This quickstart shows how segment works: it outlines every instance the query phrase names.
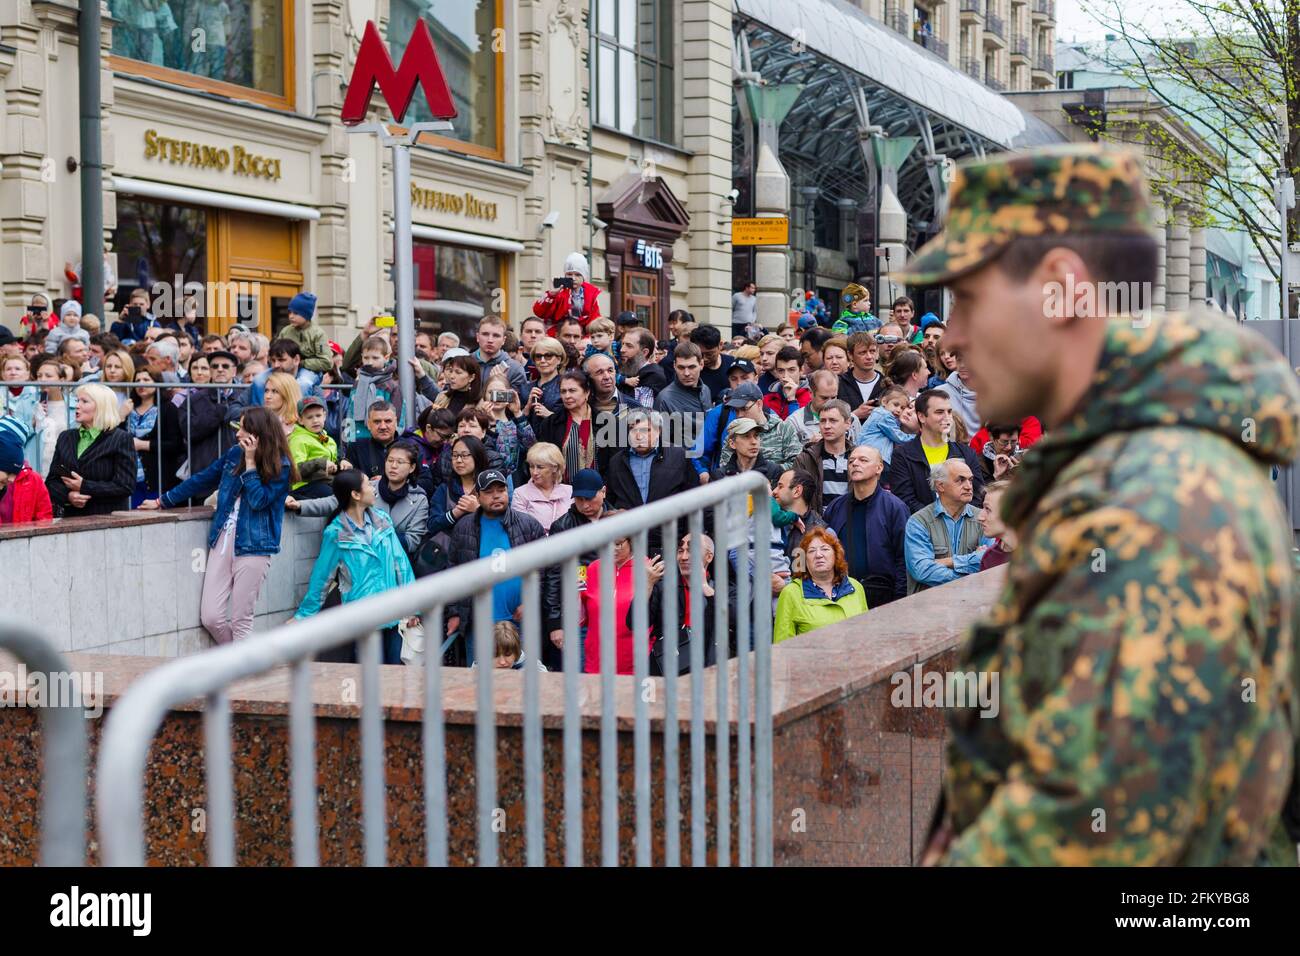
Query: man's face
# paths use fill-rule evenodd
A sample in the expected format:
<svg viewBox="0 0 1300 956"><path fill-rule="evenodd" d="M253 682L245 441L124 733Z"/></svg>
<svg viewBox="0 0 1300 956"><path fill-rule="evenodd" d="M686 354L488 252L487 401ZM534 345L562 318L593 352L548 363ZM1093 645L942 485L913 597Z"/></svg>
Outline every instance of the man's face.
<svg viewBox="0 0 1300 956"><path fill-rule="evenodd" d="M291 356L284 354L271 354L271 364L273 369L296 376L301 362L301 356Z"/></svg>
<svg viewBox="0 0 1300 956"><path fill-rule="evenodd" d="M691 559L690 536L686 535L679 544L676 554L679 572L683 580L688 581L691 571ZM706 572L713 558L713 551L706 545L702 546L701 563L702 570Z"/></svg>
<svg viewBox="0 0 1300 956"><path fill-rule="evenodd" d="M781 507L789 511L794 502L793 485L794 470L785 470L774 489L773 493Z"/></svg>
<svg viewBox="0 0 1300 956"><path fill-rule="evenodd" d="M952 411L950 401L946 398L931 397L925 415L918 414L918 420L922 428L927 430L936 435L944 435L948 434L952 424Z"/></svg>
<svg viewBox="0 0 1300 956"><path fill-rule="evenodd" d="M396 412L392 410L372 410L367 420L368 429L372 437L381 442L387 442L394 437L397 426Z"/></svg>
<svg viewBox="0 0 1300 956"><path fill-rule="evenodd" d="M582 337L582 329L580 323L572 322L562 326L558 336L560 341L577 349L579 348Z"/></svg>
<svg viewBox="0 0 1300 956"><path fill-rule="evenodd" d="M674 359L674 367L677 379L683 387L692 388L698 384L702 366L699 360L693 357L679 357Z"/></svg>
<svg viewBox="0 0 1300 956"><path fill-rule="evenodd" d="M521 329L520 341L523 348L528 351L539 341L544 334L544 325L540 321L530 320L524 323Z"/></svg>
<svg viewBox="0 0 1300 956"><path fill-rule="evenodd" d="M759 400L751 403L737 413L737 418L747 418L756 422L761 425L765 423L766 413L763 404Z"/></svg>
<svg viewBox="0 0 1300 956"><path fill-rule="evenodd" d="M181 364L184 365L188 363L193 354L193 343L189 336L186 334L180 336L177 340Z"/></svg>
<svg viewBox="0 0 1300 956"><path fill-rule="evenodd" d="M230 344L229 351L238 358L240 364L245 364L253 358L250 343L248 339L241 337L233 340Z"/></svg>
<svg viewBox="0 0 1300 956"><path fill-rule="evenodd" d="M233 381L235 370L234 364L227 358L210 359L210 367L212 375L212 382L218 384L228 384Z"/></svg>
<svg viewBox="0 0 1300 956"><path fill-rule="evenodd" d="M924 348L937 348L938 344L943 336L943 329L935 325L931 325L923 334L922 344Z"/></svg>
<svg viewBox="0 0 1300 956"><path fill-rule="evenodd" d="M760 448L760 443L758 430L751 430L743 434L733 435L731 439L733 452L737 456L747 460L756 458Z"/></svg>
<svg viewBox="0 0 1300 956"><path fill-rule="evenodd" d="M778 361L775 367L775 375L778 380L785 384L797 384L800 378L800 367L798 362L793 360Z"/></svg>
<svg viewBox="0 0 1300 956"><path fill-rule="evenodd" d="M781 328L780 332L778 333L787 345L796 345L798 342L798 334L796 329L792 326L787 325Z"/></svg>
<svg viewBox="0 0 1300 956"><path fill-rule="evenodd" d="M893 308L891 315L891 320L900 324L905 324L910 325L914 317L915 313L913 307L907 304L901 304Z"/></svg>
<svg viewBox="0 0 1300 956"><path fill-rule="evenodd" d="M852 361L855 369L859 372L866 375L874 374L878 353L878 346L873 343L866 345L859 345L853 351Z"/></svg>
<svg viewBox="0 0 1300 956"><path fill-rule="evenodd" d="M64 353L68 360L73 362L79 366L83 364L87 361L89 355L89 351L86 344L77 339L70 339L71 345L66 346Z"/></svg>
<svg viewBox="0 0 1300 956"><path fill-rule="evenodd" d="M746 284L743 291L745 295L749 296L753 296L756 292L756 285L752 282Z"/></svg>
<svg viewBox="0 0 1300 956"><path fill-rule="evenodd" d="M148 313L150 302L147 294L137 295L133 294L128 302L128 307L137 307L144 313Z"/></svg>
<svg viewBox="0 0 1300 956"><path fill-rule="evenodd" d="M841 441L848 432L848 423L837 409L825 409L819 418L819 427L823 442L830 444L835 444Z"/></svg>
<svg viewBox="0 0 1300 956"><path fill-rule="evenodd" d="M814 348L810 341L803 341L800 346L804 361L804 365L810 370L816 370L822 368L822 356L820 351Z"/></svg>
<svg viewBox="0 0 1300 956"><path fill-rule="evenodd" d="M326 421L326 412L324 408L314 405L307 408L302 415L302 422L307 429L318 434L324 430Z"/></svg>
<svg viewBox="0 0 1300 956"><path fill-rule="evenodd" d="M156 378L164 372L169 370L169 362L154 346L146 350L145 357L149 370Z"/></svg>
<svg viewBox="0 0 1300 956"><path fill-rule="evenodd" d="M864 446L856 447L850 454L848 460L848 474L849 480L855 482L868 481L874 478L879 478L883 471L883 460L878 451L870 446Z"/></svg>
<svg viewBox="0 0 1300 956"><path fill-rule="evenodd" d="M93 363L97 366L102 364L105 354L102 345L92 342L89 347L89 354Z"/></svg>
<svg viewBox="0 0 1300 956"><path fill-rule="evenodd" d="M628 430L628 437L631 448L638 453L644 454L654 447L657 436L650 422L645 419L634 423Z"/></svg>
<svg viewBox="0 0 1300 956"><path fill-rule="evenodd" d="M584 498L578 497L573 499L574 505L580 514L590 520L594 519L603 511L606 493L603 487L592 498Z"/></svg>
<svg viewBox="0 0 1300 956"><path fill-rule="evenodd" d="M838 396L838 384L834 382L820 384L813 389L813 394L811 403L815 412L820 413L825 404Z"/></svg>
<svg viewBox="0 0 1300 956"><path fill-rule="evenodd" d="M586 363L586 370L598 396L607 397L614 393L616 385L616 371L613 361L605 356L594 356Z"/></svg>
<svg viewBox="0 0 1300 956"><path fill-rule="evenodd" d="M505 338L504 330L499 326L494 324L480 325L477 340L480 350L485 358L491 358L500 352L504 344Z"/></svg>
<svg viewBox="0 0 1300 956"><path fill-rule="evenodd" d="M979 523L984 537L1002 537L1007 530L1005 525L998 515L998 510L1000 503L1001 491L986 494L983 507L979 515Z"/></svg>
<svg viewBox="0 0 1300 956"><path fill-rule="evenodd" d="M721 350L721 344L717 346L711 347L700 346L703 360L703 365L708 368L713 368L717 366Z"/></svg>
<svg viewBox="0 0 1300 956"><path fill-rule="evenodd" d="M433 345L432 338L426 333L421 332L416 334L415 341L415 349L418 356L426 360L430 360L433 350Z"/></svg>
<svg viewBox="0 0 1300 956"><path fill-rule="evenodd" d="M507 485L496 483L483 490L479 491L478 495L481 507L488 516L497 517L504 513L509 503L509 497Z"/></svg>
<svg viewBox="0 0 1300 956"><path fill-rule="evenodd" d="M980 415L993 421L1017 421L1050 405L1050 397L1055 390L1060 360L1049 320L1045 318L1044 291L1059 278L1042 265L1022 281L1013 281L994 263L949 283L954 299L942 348L958 353L972 375L972 385L979 395ZM1088 278L1085 269L1076 278L1076 283Z"/></svg>
<svg viewBox="0 0 1300 956"><path fill-rule="evenodd" d="M155 342L163 333L163 329L155 326L146 330L144 338L145 342Z"/></svg>
<svg viewBox="0 0 1300 956"><path fill-rule="evenodd" d="M887 362L896 348L902 345L902 328L893 322L882 326L877 333L880 360ZM893 341L889 341L892 337Z"/></svg>
<svg viewBox="0 0 1300 956"><path fill-rule="evenodd" d="M936 483L936 491L942 501L946 503L969 503L973 497L973 480L971 471L964 461L954 459L948 461L948 480Z"/></svg>
<svg viewBox="0 0 1300 956"><path fill-rule="evenodd" d="M775 366L776 360L776 356L782 347L782 342L778 341L773 341L761 347L759 352L758 365L759 370L763 372L771 371Z"/></svg>
<svg viewBox="0 0 1300 956"><path fill-rule="evenodd" d="M742 369L738 369L730 373L728 377L729 388L733 390L745 383L756 381L757 375Z"/></svg>

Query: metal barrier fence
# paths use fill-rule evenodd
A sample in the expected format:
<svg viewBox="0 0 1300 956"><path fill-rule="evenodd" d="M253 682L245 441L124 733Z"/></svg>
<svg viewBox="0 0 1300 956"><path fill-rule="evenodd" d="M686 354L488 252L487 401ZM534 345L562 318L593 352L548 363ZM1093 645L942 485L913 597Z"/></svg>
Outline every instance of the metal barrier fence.
<svg viewBox="0 0 1300 956"><path fill-rule="evenodd" d="M15 655L22 664L45 677L45 694L61 698L41 700L42 728L45 738L42 775L41 862L43 866L82 866L85 861L85 815L87 750L82 689L68 681L74 674L64 656L33 628L15 619L0 617L0 648ZM78 690L78 700L65 700L59 695L60 688Z"/></svg>
<svg viewBox="0 0 1300 956"><path fill-rule="evenodd" d="M435 652L447 605L473 598L475 660L486 664L494 659L492 587L515 578L522 578L524 673L523 745L526 865L544 865L542 739L539 693L541 680L563 681L564 864L582 866L582 799L581 722L577 648L579 555L598 550L602 570L614 565L614 542L632 538L634 681L663 680L664 863L681 865L679 786L678 570L673 556L680 518L687 517L690 539L689 608L703 608L702 541L705 509L713 509L716 669L706 676L703 627L690 628L691 864L706 865L704 686L709 676L716 681L716 861L725 866L731 861L728 552L736 555L738 861L742 865L772 865L772 740L769 485L761 473L747 472L540 540L284 626L261 636L165 664L140 678L115 705L107 720L97 769L98 831L107 865L144 865L143 784L149 747L170 709L203 698L209 862L227 867L236 861L229 688L232 682L290 666L290 782L294 863L318 865L315 745L310 663L315 654L360 640L362 800L365 865L386 863L386 821L379 691L380 633L384 623L421 614L426 633L423 751L427 865L444 867L448 861L447 790L441 655ZM618 862L617 728L615 718L614 574L602 572L600 609L601 713L600 725L601 863L608 866ZM475 744L479 865L496 866L497 745L492 666L476 666ZM650 721L645 693L634 693L635 864L651 865ZM659 527L666 555L663 588L664 679L648 677L647 532ZM558 565L562 569L563 675L539 674L542 609L539 574Z"/></svg>

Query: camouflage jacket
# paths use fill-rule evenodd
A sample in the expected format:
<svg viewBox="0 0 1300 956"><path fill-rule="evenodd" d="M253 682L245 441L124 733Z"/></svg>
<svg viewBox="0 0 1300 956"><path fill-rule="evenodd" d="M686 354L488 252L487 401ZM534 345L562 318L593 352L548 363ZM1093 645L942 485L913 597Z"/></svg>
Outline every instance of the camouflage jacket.
<svg viewBox="0 0 1300 956"><path fill-rule="evenodd" d="M1280 839L1279 815L1290 784L1294 759L1291 552L1286 516L1269 470L1295 457L1300 393L1296 377L1274 350L1223 318L1200 313L1157 317L1145 323L1112 320L1094 383L1072 416L1028 452L1003 503L1003 516L1021 537L991 619L976 626L963 649L960 669L999 674L1000 707L995 717L982 719L977 709L950 710L946 812L954 837L943 862L948 864L1237 865L1257 862L1269 841Z"/></svg>

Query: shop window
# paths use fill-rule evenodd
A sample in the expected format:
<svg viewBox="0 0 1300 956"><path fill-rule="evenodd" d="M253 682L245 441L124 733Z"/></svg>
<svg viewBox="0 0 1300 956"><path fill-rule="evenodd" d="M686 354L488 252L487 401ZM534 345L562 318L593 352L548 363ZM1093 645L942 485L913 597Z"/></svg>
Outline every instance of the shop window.
<svg viewBox="0 0 1300 956"><path fill-rule="evenodd" d="M279 105L290 105L293 65L292 0L109 0L113 23L113 49L116 69Z"/></svg>
<svg viewBox="0 0 1300 956"><path fill-rule="evenodd" d="M659 326L658 317L658 275L630 271L624 273L624 302L622 311L630 311L636 313L643 327L652 330L657 330Z"/></svg>
<svg viewBox="0 0 1300 956"><path fill-rule="evenodd" d="M453 140L452 148L500 157L502 139L504 34L502 0L392 0L387 32L394 62L399 64L417 19L423 19L429 27L437 54L457 111L452 131L436 138ZM422 95L416 94L404 122L428 121L433 118Z"/></svg>
<svg viewBox="0 0 1300 956"><path fill-rule="evenodd" d="M416 317L420 327L433 333L454 332L473 349L472 335L483 316L491 314L507 318L504 296L506 256L490 251L416 241L413 248L415 303Z"/></svg>
<svg viewBox="0 0 1300 956"><path fill-rule="evenodd" d="M208 211L202 208L140 199L120 194L117 198L117 225L113 238L113 249L117 256L119 286L114 308L119 312L135 288L144 287L154 296L156 284L161 283L173 289L179 275L182 288L188 282L206 283L208 277L206 253L208 226Z"/></svg>
<svg viewBox="0 0 1300 956"><path fill-rule="evenodd" d="M599 0L596 4L598 43L593 86L595 90L597 122L627 134L668 143L675 142L674 119L674 81L672 31L672 4L666 0Z"/></svg>

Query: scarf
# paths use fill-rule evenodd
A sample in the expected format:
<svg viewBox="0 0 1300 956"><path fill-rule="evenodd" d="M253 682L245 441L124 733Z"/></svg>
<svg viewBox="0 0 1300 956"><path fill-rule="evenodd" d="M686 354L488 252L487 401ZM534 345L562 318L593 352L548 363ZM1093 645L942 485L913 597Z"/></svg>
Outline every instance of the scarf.
<svg viewBox="0 0 1300 956"><path fill-rule="evenodd" d="M389 486L387 478L383 476L378 485L378 493L384 502L391 507L410 493L410 483L409 479L399 490L394 490Z"/></svg>
<svg viewBox="0 0 1300 956"><path fill-rule="evenodd" d="M594 419L588 419L588 439L585 445L581 442L581 423L574 421L570 416L563 449L565 461L565 481L570 483L578 471L591 467L595 459Z"/></svg>

